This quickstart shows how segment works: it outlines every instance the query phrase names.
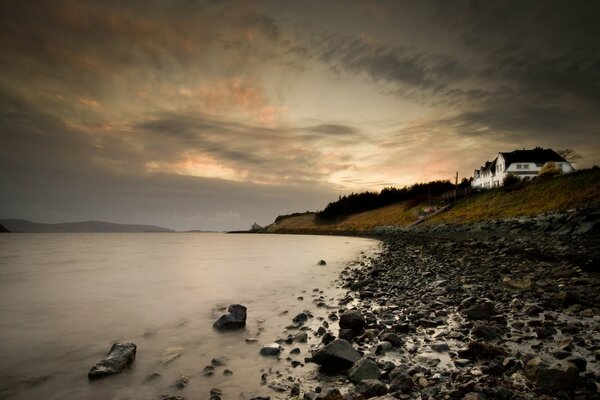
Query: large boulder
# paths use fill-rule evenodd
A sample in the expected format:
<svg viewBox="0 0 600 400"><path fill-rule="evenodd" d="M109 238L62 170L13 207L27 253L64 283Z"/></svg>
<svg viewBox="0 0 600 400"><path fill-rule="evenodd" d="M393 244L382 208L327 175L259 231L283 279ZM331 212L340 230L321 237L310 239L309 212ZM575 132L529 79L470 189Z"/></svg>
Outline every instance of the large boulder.
<svg viewBox="0 0 600 400"><path fill-rule="evenodd" d="M233 304L228 307L228 313L220 317L212 326L218 329L237 329L244 328L246 324L247 313L247 309L245 306L238 304Z"/></svg>
<svg viewBox="0 0 600 400"><path fill-rule="evenodd" d="M365 357L359 360L352 366L348 372L348 377L351 382L357 383L365 379L379 379L381 374L378 366L376 362L369 358Z"/></svg>
<svg viewBox="0 0 600 400"><path fill-rule="evenodd" d="M361 332L364 328L366 324L364 319L360 311L354 310L353 310L342 313L339 320L339 325L341 329L350 329L355 332Z"/></svg>
<svg viewBox="0 0 600 400"><path fill-rule="evenodd" d="M92 380L119 373L132 364L135 359L137 346L133 343L114 343L107 357L92 367L88 374L88 378Z"/></svg>
<svg viewBox="0 0 600 400"><path fill-rule="evenodd" d="M316 351L313 355L312 360L326 369L335 370L342 370L350 368L357 361L361 358L360 354L354 349L350 343L342 339L336 339L322 348Z"/></svg>
<svg viewBox="0 0 600 400"><path fill-rule="evenodd" d="M574 364L564 361L560 361L556 363L550 364L538 357L534 357L527 362L524 369L525 376L534 384L538 387L548 391L555 391L571 389L577 384L578 378L578 369Z"/></svg>

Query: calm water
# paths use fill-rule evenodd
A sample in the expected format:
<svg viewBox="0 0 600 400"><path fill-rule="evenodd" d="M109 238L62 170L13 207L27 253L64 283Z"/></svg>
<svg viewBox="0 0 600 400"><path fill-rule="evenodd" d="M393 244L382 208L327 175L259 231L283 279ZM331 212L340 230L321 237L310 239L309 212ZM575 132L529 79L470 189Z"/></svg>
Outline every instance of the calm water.
<svg viewBox="0 0 600 400"><path fill-rule="evenodd" d="M283 376L311 372L312 364L293 369L288 361L262 357L258 353L261 345L285 336L283 332L293 316L306 309L325 316L327 309L317 308L312 300L322 295L331 306L342 292L332 284L343 267L377 250L377 242L359 238L271 235L237 235L194 233L165 234L0 234L0 398L25 399L152 399L164 394L176 394L191 398L207 398L210 388L219 387L227 398L238 398L241 393L274 393L260 384L261 368L281 371ZM134 341L139 347L134 367L119 375L92 382L86 379L90 367L103 358L114 341ZM247 327L244 331L219 333L211 328L219 314L218 305L240 302L248 307ZM217 356L229 356L226 367L217 368L213 377L204 377L202 371ZM190 376L189 385L182 391L172 387L176 378L182 374ZM178 352L182 355L162 366L161 361ZM161 373L161 378L145 381L152 372ZM308 348L300 346L303 354L294 357L302 362ZM318 259L326 259L328 266L316 266ZM233 376L223 376L223 368L233 370ZM259 343L246 343L245 338L256 337ZM286 346L283 359L294 346ZM310 323L316 327L321 322L314 318Z"/></svg>

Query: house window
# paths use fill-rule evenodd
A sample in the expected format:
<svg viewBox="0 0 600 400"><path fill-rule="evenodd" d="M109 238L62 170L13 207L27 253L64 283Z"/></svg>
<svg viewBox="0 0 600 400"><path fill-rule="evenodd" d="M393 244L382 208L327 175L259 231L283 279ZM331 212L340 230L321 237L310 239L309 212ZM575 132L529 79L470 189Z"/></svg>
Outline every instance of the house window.
<svg viewBox="0 0 600 400"><path fill-rule="evenodd" d="M522 168L521 164L517 164L516 167L517 170L520 170Z"/></svg>
<svg viewBox="0 0 600 400"><path fill-rule="evenodd" d="M525 164L521 167L523 167L523 169L529 169L529 164Z"/></svg>

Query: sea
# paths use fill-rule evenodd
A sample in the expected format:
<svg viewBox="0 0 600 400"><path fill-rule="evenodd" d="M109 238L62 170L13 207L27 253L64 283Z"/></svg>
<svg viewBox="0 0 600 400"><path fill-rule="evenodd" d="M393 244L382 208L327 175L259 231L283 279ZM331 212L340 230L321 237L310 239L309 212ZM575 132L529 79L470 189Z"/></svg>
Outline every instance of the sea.
<svg viewBox="0 0 600 400"><path fill-rule="evenodd" d="M176 395L191 399L209 399L210 389L219 389L224 399L249 399L257 395L287 398L290 385L316 373L316 366L304 360L310 353L310 342L318 341L313 332L321 325L334 322L326 317L340 308L337 301L344 293L337 279L344 267L357 268L379 250L379 243L373 239L329 236L208 233L50 233L28 234L0 234L0 399L160 399L164 395ZM93 381L88 381L87 372L107 355L112 344L122 340L137 344L137 356L132 366L120 374ZM300 332L290 326L293 317L306 309L313 317L308 320L309 343L284 344L280 357L266 357L259 354L261 346ZM247 327L241 330L224 332L215 330L212 325L228 304L244 304L248 310ZM183 389L174 385L183 375L190 380ZM212 360L217 358L224 364L211 368ZM289 354L293 348L300 348L300 354ZM322 258L328 265L317 265Z"/></svg>

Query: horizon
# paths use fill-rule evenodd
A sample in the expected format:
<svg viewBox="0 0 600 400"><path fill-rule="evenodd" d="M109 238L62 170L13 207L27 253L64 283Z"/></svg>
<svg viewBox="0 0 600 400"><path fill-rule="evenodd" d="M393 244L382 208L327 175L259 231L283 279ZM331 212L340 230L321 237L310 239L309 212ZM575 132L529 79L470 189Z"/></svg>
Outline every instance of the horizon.
<svg viewBox="0 0 600 400"><path fill-rule="evenodd" d="M252 223L269 224L279 215L321 209L340 195L424 182L467 177L499 153L525 148L573 149L584 156L575 166L585 168L600 164L600 26L596 23L600 3L580 1L568 4L559 1L453 2L433 1L400 3L383 1L321 2L262 1L240 2L186 1L96 2L70 1L3 2L0 6L0 217L47 223L94 221L161 226L179 231L195 230L222 231L248 229Z"/></svg>

